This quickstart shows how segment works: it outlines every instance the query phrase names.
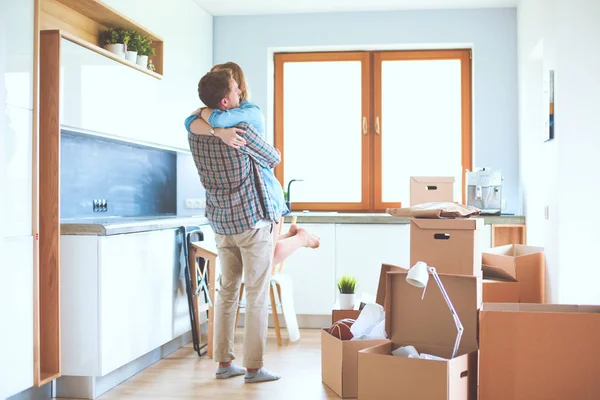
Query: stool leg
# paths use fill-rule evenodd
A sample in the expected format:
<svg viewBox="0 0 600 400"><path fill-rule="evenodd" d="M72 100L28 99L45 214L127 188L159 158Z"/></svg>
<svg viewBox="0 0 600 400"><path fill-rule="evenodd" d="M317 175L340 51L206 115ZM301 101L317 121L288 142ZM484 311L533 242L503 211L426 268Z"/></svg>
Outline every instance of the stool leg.
<svg viewBox="0 0 600 400"><path fill-rule="evenodd" d="M277 307L273 286L270 282L270 297L271 301L272 313L278 346L282 346L282 342L280 328L278 315L277 311Z"/></svg>

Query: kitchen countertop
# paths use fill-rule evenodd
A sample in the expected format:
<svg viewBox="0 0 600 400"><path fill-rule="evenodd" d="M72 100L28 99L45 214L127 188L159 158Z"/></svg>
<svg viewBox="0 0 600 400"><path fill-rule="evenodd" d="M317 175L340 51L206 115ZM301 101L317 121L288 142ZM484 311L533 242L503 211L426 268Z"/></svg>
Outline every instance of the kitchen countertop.
<svg viewBox="0 0 600 400"><path fill-rule="evenodd" d="M202 216L188 217L171 216L155 217L112 217L93 219L67 219L61 220L61 235L87 235L106 236L176 228L186 225L208 225L208 219ZM341 224L406 224L410 223L410 218L397 218L384 213L355 213L333 212L293 212L285 217L285 222L290 222L292 216L298 216L298 223L309 223L326 224L330 223ZM484 218L484 224L525 224L525 216L500 215L502 216L481 216L476 218Z"/></svg>
<svg viewBox="0 0 600 400"><path fill-rule="evenodd" d="M208 220L204 216L188 217L171 216L159 217L154 216L152 217L112 217L93 219L65 219L61 220L61 235L92 235L103 236L150 231L176 228L186 225L208 225Z"/></svg>
<svg viewBox="0 0 600 400"><path fill-rule="evenodd" d="M410 224L410 218L397 218L385 213L355 213L333 212L292 212L285 217L285 222L291 221L291 217L298 216L297 223L325 223L348 224ZM521 216L507 215L493 216L479 216L475 218L484 218L484 224L525 224L525 217Z"/></svg>

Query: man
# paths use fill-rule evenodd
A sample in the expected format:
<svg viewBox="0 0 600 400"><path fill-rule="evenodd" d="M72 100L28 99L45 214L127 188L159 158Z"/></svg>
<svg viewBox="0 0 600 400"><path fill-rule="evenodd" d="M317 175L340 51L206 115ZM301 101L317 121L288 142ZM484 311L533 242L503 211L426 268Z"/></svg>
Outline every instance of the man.
<svg viewBox="0 0 600 400"><path fill-rule="evenodd" d="M199 118L190 125L189 144L202 183L206 191L206 215L215 233L222 274L221 286L216 303L215 318L215 360L220 364L215 377L222 379L245 374L245 382L250 383L277 380L280 376L263 369L263 355L266 343L268 308L267 297L269 288L274 244L272 238L273 223L277 220L271 199L267 194L265 181L259 163L275 167L280 161L280 152L264 141L250 124L239 124L236 129L244 129L245 145L237 149L228 146L216 136L214 131ZM200 100L210 108L223 109L240 107L239 89L229 70L225 69L207 73L199 82L198 89ZM245 317L243 359L245 370L232 363L235 358L233 348L236 312L242 275L244 275L247 302ZM201 135L203 129L210 129L210 135Z"/></svg>

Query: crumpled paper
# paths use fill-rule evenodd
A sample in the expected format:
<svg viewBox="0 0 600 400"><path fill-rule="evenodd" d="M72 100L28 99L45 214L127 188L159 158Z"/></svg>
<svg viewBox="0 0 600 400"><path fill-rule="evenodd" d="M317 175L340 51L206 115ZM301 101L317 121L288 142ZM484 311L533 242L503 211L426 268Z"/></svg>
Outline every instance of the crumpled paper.
<svg viewBox="0 0 600 400"><path fill-rule="evenodd" d="M356 320L350 329L353 336L353 340L369 340L386 339L387 335L385 331L385 313L383 308L380 304L372 303L365 305L365 306Z"/></svg>

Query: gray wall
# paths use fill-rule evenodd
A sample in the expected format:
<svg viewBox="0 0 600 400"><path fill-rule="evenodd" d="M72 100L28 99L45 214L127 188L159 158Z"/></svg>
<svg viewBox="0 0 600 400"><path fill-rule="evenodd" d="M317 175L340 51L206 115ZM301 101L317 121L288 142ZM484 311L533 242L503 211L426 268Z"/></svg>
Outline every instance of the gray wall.
<svg viewBox="0 0 600 400"><path fill-rule="evenodd" d="M244 68L251 88L253 101L263 108L268 122L271 117L273 85L272 50L315 49L384 49L427 48L460 44L473 49L474 104L473 108L474 130L474 165L502 169L505 187L504 196L507 201L507 212L520 213L518 140L517 125L517 33L515 8L498 9L364 12L341 13L214 17L214 62L236 61Z"/></svg>

